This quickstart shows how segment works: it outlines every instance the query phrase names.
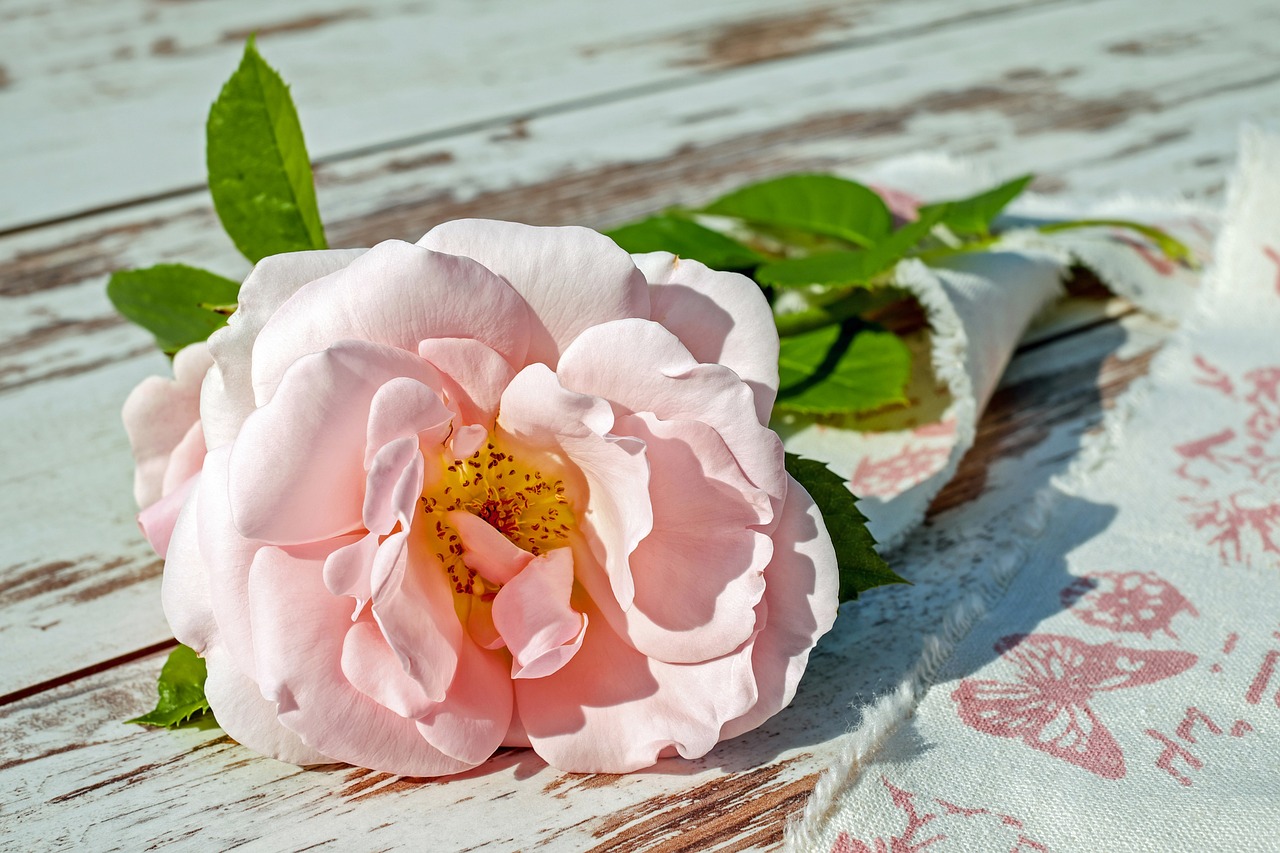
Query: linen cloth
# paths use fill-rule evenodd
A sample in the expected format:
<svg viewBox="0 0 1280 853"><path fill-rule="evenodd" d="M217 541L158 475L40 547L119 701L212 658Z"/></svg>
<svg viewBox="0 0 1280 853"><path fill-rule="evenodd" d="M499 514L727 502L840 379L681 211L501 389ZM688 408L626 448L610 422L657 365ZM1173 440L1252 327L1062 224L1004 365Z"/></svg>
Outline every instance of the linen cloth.
<svg viewBox="0 0 1280 853"><path fill-rule="evenodd" d="M898 688L867 710L787 837L788 849L856 853L889 851L1270 851L1280 848L1280 139L1248 132L1211 269L1200 288L1142 280L1105 257L1115 288L1184 323L1143 381L1130 391L1064 476L980 544L986 583L959 605ZM1165 218L1194 218L1193 232L1213 230L1209 218L1169 209ZM1029 254L1055 252L1027 235L1020 246ZM978 401L986 374L966 366ZM1039 199L1020 213L1043 214L1051 202Z"/></svg>

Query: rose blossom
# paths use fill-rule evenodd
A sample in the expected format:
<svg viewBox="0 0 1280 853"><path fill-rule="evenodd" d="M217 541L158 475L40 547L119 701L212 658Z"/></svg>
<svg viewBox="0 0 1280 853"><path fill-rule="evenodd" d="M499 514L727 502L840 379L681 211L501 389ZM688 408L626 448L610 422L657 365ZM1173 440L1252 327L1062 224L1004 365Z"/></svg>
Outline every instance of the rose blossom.
<svg viewBox="0 0 1280 853"><path fill-rule="evenodd" d="M308 252L264 258L242 286L238 311L207 343L214 362L203 385L200 412L209 455L173 531L164 576L164 607L176 636L207 659L209 703L228 734L257 750L297 764L339 761L399 774L439 776L475 767L502 745L528 745L557 769L586 772L628 772L675 753L692 758L770 718L790 701L813 645L835 618L837 578L832 544L809 494L785 474L781 442L766 426L778 382L778 340L769 307L752 281L664 253L630 256L595 231L461 220L439 226L415 245L392 240L366 250Z"/></svg>
<svg viewBox="0 0 1280 853"><path fill-rule="evenodd" d="M206 452L199 411L201 385L213 362L205 343L198 343L184 348L175 355L173 363L174 380L148 376L131 393L124 404L122 415L135 461L134 496L139 507L138 524L148 541L161 557L165 556L178 512L194 485Z"/></svg>

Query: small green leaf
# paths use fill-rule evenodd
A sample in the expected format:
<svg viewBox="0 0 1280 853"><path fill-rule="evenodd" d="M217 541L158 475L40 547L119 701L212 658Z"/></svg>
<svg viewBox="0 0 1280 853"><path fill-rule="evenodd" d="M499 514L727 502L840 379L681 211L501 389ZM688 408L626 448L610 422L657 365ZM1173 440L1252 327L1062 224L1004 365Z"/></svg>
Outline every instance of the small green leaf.
<svg viewBox="0 0 1280 853"><path fill-rule="evenodd" d="M911 372L910 350L897 335L854 319L801 334L782 338L779 359L780 385L775 411L812 415L856 414L907 402L905 391Z"/></svg>
<svg viewBox="0 0 1280 853"><path fill-rule="evenodd" d="M871 247L887 236L892 228L892 217L884 202L874 191L860 184L831 175L801 174L772 179L737 190L715 201L704 209L706 213L738 218L758 225L801 230L838 238L862 247Z"/></svg>
<svg viewBox="0 0 1280 853"><path fill-rule="evenodd" d="M204 691L204 686L207 674L205 663L191 648L180 644L169 656L161 671L157 685L158 701L156 708L147 714L126 721L126 723L173 728L192 721L197 716L212 715Z"/></svg>
<svg viewBox="0 0 1280 853"><path fill-rule="evenodd" d="M994 188L967 198L922 207L919 212L921 216L931 214L931 208L945 206L945 210L939 221L958 236L989 234L991 224L1007 205L1020 195L1035 177L1028 174L1004 183Z"/></svg>
<svg viewBox="0 0 1280 853"><path fill-rule="evenodd" d="M227 318L221 308L237 300L239 283L200 269L180 264L164 264L147 268L113 273L107 285L108 297L123 316L152 333L161 349L170 354L190 344L206 340L212 332L226 324Z"/></svg>
<svg viewBox="0 0 1280 853"><path fill-rule="evenodd" d="M1050 223L1036 227L1042 234L1074 229L1100 227L1121 228L1131 230L1147 238L1170 260L1194 268L1198 266L1196 259L1190 248L1163 230L1147 225L1127 220L1111 219L1085 219Z"/></svg>
<svg viewBox="0 0 1280 853"><path fill-rule="evenodd" d="M680 257L698 261L716 270L737 270L754 268L764 260L757 252L733 239L688 219L667 215L660 215L624 225L605 233L627 252L636 254L658 251L668 251Z"/></svg>
<svg viewBox="0 0 1280 853"><path fill-rule="evenodd" d="M310 165L299 120L287 87L279 76L262 58L249 38L239 67L224 86L208 115L206 155L210 189L219 219L238 249L253 263L268 255L326 247Z"/></svg>
<svg viewBox="0 0 1280 853"><path fill-rule="evenodd" d="M909 582L895 573L875 550L875 541L866 525L867 520L857 507L857 500L843 480L822 463L787 453L785 459L786 469L805 489L813 499L822 516L835 548L839 577L839 598L841 602L856 599L860 593L877 586Z"/></svg>

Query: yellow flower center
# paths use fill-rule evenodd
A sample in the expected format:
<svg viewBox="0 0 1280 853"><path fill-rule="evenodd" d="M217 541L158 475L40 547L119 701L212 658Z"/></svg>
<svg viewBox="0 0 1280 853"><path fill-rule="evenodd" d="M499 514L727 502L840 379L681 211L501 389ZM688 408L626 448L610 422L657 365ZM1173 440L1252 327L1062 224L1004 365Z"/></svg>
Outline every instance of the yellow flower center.
<svg viewBox="0 0 1280 853"><path fill-rule="evenodd" d="M445 566L456 594L483 594L496 592L497 588L464 564L462 539L447 519L447 512L465 511L483 520L520 548L536 556L566 544L574 519L562 479L547 476L489 442L486 446L469 457L446 464L441 478L419 499L425 514L433 550Z"/></svg>

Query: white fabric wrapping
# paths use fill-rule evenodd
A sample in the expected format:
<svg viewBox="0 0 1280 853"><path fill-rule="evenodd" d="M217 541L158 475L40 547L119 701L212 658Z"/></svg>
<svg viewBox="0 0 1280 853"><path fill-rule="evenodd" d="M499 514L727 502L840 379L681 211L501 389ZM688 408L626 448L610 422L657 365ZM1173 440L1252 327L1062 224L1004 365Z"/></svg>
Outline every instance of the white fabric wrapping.
<svg viewBox="0 0 1280 853"><path fill-rule="evenodd" d="M1141 304L1184 323L1146 378L1109 414L1106 429L1088 441L1064 479L1047 487L966 552L977 560L980 578L898 688L867 709L786 838L790 850L841 853L908 851L1271 851L1280 840L1280 140L1249 133L1210 273L1199 291L1140 256L1138 264L1105 254L1096 244L1066 246ZM1125 201L1123 215L1206 237L1213 217L1185 208L1166 208L1161 216ZM883 530L897 530L919 507L898 509L888 500L878 517ZM980 400L988 375L971 361L966 369ZM970 341L999 332L989 325L964 327ZM1020 213L1046 213L1050 202L1032 199ZM935 633L936 616L907 628L923 634ZM1039 239L1025 236L1022 248L1043 252Z"/></svg>

